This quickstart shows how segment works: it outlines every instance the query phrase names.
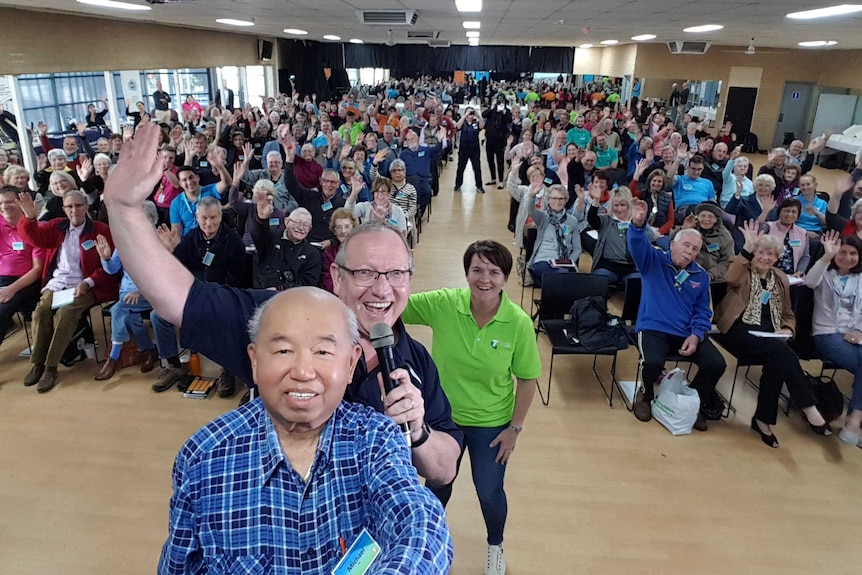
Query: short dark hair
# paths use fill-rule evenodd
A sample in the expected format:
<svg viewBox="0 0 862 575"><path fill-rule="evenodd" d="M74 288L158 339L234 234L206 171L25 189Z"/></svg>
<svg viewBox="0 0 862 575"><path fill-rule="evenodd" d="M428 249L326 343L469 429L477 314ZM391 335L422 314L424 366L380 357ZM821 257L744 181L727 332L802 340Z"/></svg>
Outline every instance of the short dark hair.
<svg viewBox="0 0 862 575"><path fill-rule="evenodd" d="M0 195L13 194L17 198L19 193L21 193L21 189L15 187L10 185L5 185L0 188Z"/></svg>
<svg viewBox="0 0 862 575"><path fill-rule="evenodd" d="M694 164L704 165L704 160L702 156L696 155L689 159L689 165Z"/></svg>
<svg viewBox="0 0 862 575"><path fill-rule="evenodd" d="M197 170L192 166L187 165L183 165L178 168L177 173L177 178L182 173L186 171L190 171L197 175Z"/></svg>
<svg viewBox="0 0 862 575"><path fill-rule="evenodd" d="M513 264L513 259L511 253L507 247L500 243L492 240L479 240L469 245L463 256L463 265L465 273L468 273L474 255L478 255L492 264L500 268L507 280L511 272Z"/></svg>
<svg viewBox="0 0 862 575"><path fill-rule="evenodd" d="M797 216L801 215L802 209L801 203L798 199L792 198L787 198L781 202L778 207L778 213L787 208L795 208L797 211Z"/></svg>
<svg viewBox="0 0 862 575"><path fill-rule="evenodd" d="M841 237L840 244L842 245L848 245L855 248L858 254L858 261L856 266L850 270L850 273L857 274L862 272L862 241L857 236L854 235L848 236ZM835 269L836 267L834 260L829 264L829 269ZM3 193L1 189L0 193Z"/></svg>
<svg viewBox="0 0 862 575"><path fill-rule="evenodd" d="M607 170L597 170L593 175L593 180L600 179L606 182L610 187L611 181L610 176Z"/></svg>

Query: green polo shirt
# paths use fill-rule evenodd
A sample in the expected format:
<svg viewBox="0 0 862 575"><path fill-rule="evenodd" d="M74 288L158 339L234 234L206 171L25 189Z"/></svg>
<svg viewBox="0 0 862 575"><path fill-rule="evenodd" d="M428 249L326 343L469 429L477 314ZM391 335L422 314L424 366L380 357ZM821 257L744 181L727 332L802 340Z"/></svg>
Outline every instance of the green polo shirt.
<svg viewBox="0 0 862 575"><path fill-rule="evenodd" d="M442 386L452 407L452 418L458 425L477 427L497 427L509 423L513 415L516 389L513 376L524 380L537 379L541 373L541 363L532 322L527 314L503 292L501 305L491 321L480 330L470 310L471 291L467 288L443 289L411 295L402 319L405 323L427 325L433 329L432 356L439 371Z"/></svg>
<svg viewBox="0 0 862 575"><path fill-rule="evenodd" d="M596 169L603 169L611 167L613 163L618 161L618 154L616 150L610 147L608 147L603 151L596 148L593 150L596 155L596 160L595 165Z"/></svg>
<svg viewBox="0 0 862 575"><path fill-rule="evenodd" d="M591 132L583 128L574 127L568 130L566 140L567 144L572 143L576 144L580 149L586 149L592 137Z"/></svg>
<svg viewBox="0 0 862 575"><path fill-rule="evenodd" d="M342 139L346 142L347 136L349 135L349 142L351 146L356 144L359 135L363 132L365 128L365 123L357 121L349 128L349 134L347 135L345 133L346 124L338 128L338 132L342 134Z"/></svg>

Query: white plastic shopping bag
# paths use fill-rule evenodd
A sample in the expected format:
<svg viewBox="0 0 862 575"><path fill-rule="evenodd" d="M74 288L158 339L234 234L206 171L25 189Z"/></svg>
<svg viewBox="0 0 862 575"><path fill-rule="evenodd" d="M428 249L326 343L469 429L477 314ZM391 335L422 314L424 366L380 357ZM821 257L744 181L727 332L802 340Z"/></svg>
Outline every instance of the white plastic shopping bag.
<svg viewBox="0 0 862 575"><path fill-rule="evenodd" d="M652 416L664 426L674 436L679 435L690 434L698 413L700 405L699 393L689 387L683 370L676 368L671 371L661 380L659 392L651 405Z"/></svg>

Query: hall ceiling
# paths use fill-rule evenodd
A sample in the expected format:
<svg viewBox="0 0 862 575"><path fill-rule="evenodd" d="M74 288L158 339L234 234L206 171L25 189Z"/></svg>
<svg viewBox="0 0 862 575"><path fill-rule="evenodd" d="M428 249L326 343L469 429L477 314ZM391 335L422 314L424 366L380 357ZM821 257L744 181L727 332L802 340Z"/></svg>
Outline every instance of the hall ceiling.
<svg viewBox="0 0 862 575"><path fill-rule="evenodd" d="M424 43L406 38L407 30L433 31L454 44L466 44L463 20L481 21L480 45L531 45L572 46L609 40L632 44L631 35L656 34L655 44L675 40L704 40L723 45L747 46L753 36L757 48L794 48L802 40L835 40L839 44L831 49L862 49L862 16L858 15L797 22L784 17L786 13L842 3L837 0L814 1L798 0L725 0L710 2L667 0L485 0L481 13L458 13L454 0L204 0L152 5L152 11L130 12L85 5L72 0L0 0L0 6L107 17L274 37L319 40L326 34L338 35L345 42L354 37L368 43L387 42L387 30L392 29L393 40L398 43ZM414 26L371 26L360 23L356 10L418 10L418 19ZM721 24L725 29L703 34L683 33L682 28L702 24ZM217 18L234 18L255 21L255 27L241 28L216 23ZM286 28L305 29L309 35L296 37L282 32ZM147 5L145 0L126 0L133 4Z"/></svg>

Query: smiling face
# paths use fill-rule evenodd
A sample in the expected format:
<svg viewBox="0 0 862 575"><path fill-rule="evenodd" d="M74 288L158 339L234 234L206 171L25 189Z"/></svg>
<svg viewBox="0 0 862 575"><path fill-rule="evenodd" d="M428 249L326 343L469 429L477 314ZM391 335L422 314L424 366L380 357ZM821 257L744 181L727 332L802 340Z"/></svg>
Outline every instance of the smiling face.
<svg viewBox="0 0 862 575"><path fill-rule="evenodd" d="M615 199L612 204L612 212L613 216L619 220L624 221L630 219L631 213L631 207L630 203L623 199Z"/></svg>
<svg viewBox="0 0 862 575"><path fill-rule="evenodd" d="M739 177L746 176L749 166L749 161L746 159L740 159L735 162L734 167L734 174Z"/></svg>
<svg viewBox="0 0 862 575"><path fill-rule="evenodd" d="M269 304L262 317L255 342L247 346L254 382L258 386L262 402L279 431L314 432L324 427L341 401L362 351L350 334L347 311L342 303L330 294L316 288L299 287L279 294Z"/></svg>
<svg viewBox="0 0 862 575"><path fill-rule="evenodd" d="M790 207L786 207L780 210L779 215L779 220L781 224L788 227L793 225L797 221L799 216L799 212L795 206Z"/></svg>
<svg viewBox="0 0 862 575"><path fill-rule="evenodd" d="M805 196L809 198L813 196L816 192L816 181L814 177L809 175L805 175L800 178L799 183L800 192Z"/></svg>
<svg viewBox="0 0 862 575"><path fill-rule="evenodd" d="M11 192L0 192L0 215L11 225L15 225L23 213L21 209L16 202L17 198L15 193Z"/></svg>
<svg viewBox="0 0 862 575"><path fill-rule="evenodd" d="M386 277L381 275L368 287L358 285L356 280L350 272L339 268L337 264L332 264L331 271L335 293L356 314L361 332L367 335L372 325L379 322L384 322L391 327L404 311L411 291L411 279L402 286L393 286ZM368 231L350 238L342 249L346 249L344 266L352 270L364 269L379 272L410 269L410 259L403 240L396 229L376 231Z"/></svg>
<svg viewBox="0 0 862 575"><path fill-rule="evenodd" d="M195 217L199 227L206 239L210 239L217 233L222 220L222 209L218 206L207 206L205 207L199 207L196 211Z"/></svg>
<svg viewBox="0 0 862 575"><path fill-rule="evenodd" d="M286 220L286 234L288 239L296 243L300 242L306 238L312 226L312 220L310 216L306 214L302 214L292 213Z"/></svg>
<svg viewBox="0 0 862 575"><path fill-rule="evenodd" d="M834 257L834 262L839 271L840 274L845 275L851 270L857 266L859 262L859 251L853 246L844 244L846 245L841 245L838 254Z"/></svg>
<svg viewBox="0 0 862 575"><path fill-rule="evenodd" d="M490 262L479 254L474 254L466 275L466 279L471 292L471 298L474 302L487 300L490 302L495 302L500 299L500 294L507 280L500 267Z"/></svg>
<svg viewBox="0 0 862 575"><path fill-rule="evenodd" d="M71 226L76 227L82 225L86 220L88 206L86 201L74 195L71 195L63 199L63 209L70 222Z"/></svg>
<svg viewBox="0 0 862 575"><path fill-rule="evenodd" d="M718 220L715 215L711 211L704 209L697 215L697 219L698 225L702 230L709 230L715 227Z"/></svg>
<svg viewBox="0 0 862 575"><path fill-rule="evenodd" d="M761 275L766 274L776 263L780 255L776 253L773 249L765 247L760 247L755 250L752 261L752 267Z"/></svg>

